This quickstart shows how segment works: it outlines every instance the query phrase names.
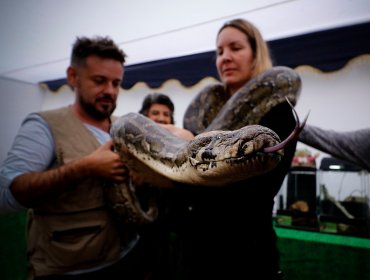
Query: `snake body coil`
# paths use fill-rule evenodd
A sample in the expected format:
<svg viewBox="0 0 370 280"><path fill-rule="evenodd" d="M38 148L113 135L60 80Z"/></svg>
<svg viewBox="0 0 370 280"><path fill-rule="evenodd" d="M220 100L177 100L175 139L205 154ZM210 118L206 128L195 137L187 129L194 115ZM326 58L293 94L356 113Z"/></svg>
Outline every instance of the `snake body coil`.
<svg viewBox="0 0 370 280"><path fill-rule="evenodd" d="M295 71L286 67L275 67L251 80L230 98L221 84L211 85L200 92L188 107L184 117L184 127L193 132L196 136L194 140L188 141L178 138L151 120L137 113L130 113L121 117L114 122L111 129L111 134L116 150L131 171L139 173L144 181L155 187L171 187L175 182L210 187L220 187L224 185L268 172L278 164L282 155L283 145L275 132L268 128L256 124L274 107L288 100L291 104L295 105L299 96L301 85L301 80ZM146 212L142 208L129 181L123 184L107 187L107 195L110 204L121 219L125 222L140 224L153 221L157 214L154 203ZM298 123L294 138L301 128Z"/></svg>

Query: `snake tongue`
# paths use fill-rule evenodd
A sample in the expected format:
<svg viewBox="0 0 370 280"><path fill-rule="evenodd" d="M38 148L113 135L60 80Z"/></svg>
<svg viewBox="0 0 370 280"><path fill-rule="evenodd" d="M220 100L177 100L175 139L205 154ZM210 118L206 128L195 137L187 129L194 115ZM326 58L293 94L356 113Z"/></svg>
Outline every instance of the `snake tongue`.
<svg viewBox="0 0 370 280"><path fill-rule="evenodd" d="M291 103L287 97L286 99L287 101L291 107L296 121L296 125L294 129L288 137L284 140L278 144L273 146L267 147L263 149L263 152L267 153L271 153L275 152L284 148L291 142L297 139L300 133L303 129L305 125L309 115L309 112L306 116L304 120L301 125L300 123L298 115L296 111Z"/></svg>

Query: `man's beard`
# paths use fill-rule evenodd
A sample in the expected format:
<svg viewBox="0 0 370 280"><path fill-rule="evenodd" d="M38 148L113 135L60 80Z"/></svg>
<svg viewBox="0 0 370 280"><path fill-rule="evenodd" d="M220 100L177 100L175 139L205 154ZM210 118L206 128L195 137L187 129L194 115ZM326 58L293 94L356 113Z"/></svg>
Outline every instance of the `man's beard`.
<svg viewBox="0 0 370 280"><path fill-rule="evenodd" d="M95 119L99 120L103 120L109 118L113 112L115 110L116 106L113 102L113 99L112 101L113 107L112 107L108 105L103 106L103 111L101 111L97 110L94 104L87 102L82 98L81 97L79 101L81 105L88 114ZM103 97L101 98L105 98L107 97Z"/></svg>

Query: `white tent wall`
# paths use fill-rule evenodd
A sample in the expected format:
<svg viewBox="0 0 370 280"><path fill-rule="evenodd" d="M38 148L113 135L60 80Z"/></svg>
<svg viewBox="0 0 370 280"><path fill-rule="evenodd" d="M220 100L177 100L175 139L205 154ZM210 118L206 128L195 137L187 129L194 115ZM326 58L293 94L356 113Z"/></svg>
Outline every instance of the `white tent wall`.
<svg viewBox="0 0 370 280"><path fill-rule="evenodd" d="M0 165L6 157L6 155L10 148L16 134L25 116L32 111L38 111L42 109L42 105L44 98L44 94L38 85L0 78L0 127L1 131L0 136Z"/></svg>
<svg viewBox="0 0 370 280"><path fill-rule="evenodd" d="M1 0L0 5L0 33L1 37L0 68L0 76L21 81L35 83L63 78L69 61L70 45L77 36L108 35L121 45L128 55L128 65L214 50L215 36L220 26L226 21L237 17L241 17L252 21L261 31L266 40L271 40L369 21L370 17L370 0L205 0L156 0L138 0L134 1L122 0L81 0L77 1L69 0L52 1L46 0L31 1L17 0Z"/></svg>

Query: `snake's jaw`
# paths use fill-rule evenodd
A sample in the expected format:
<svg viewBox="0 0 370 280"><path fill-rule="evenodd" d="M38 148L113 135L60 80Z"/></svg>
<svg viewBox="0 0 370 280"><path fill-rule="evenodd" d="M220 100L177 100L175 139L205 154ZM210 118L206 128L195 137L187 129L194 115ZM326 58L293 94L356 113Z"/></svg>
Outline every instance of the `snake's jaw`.
<svg viewBox="0 0 370 280"><path fill-rule="evenodd" d="M249 125L233 131L212 131L200 134L188 144L189 154L190 155L188 160L194 171L190 177L195 178L194 182L199 185L210 186L223 186L228 183L230 183L268 172L275 167L280 161L283 154L281 150L271 153L263 153L264 147L271 146L278 144L280 140L277 134L266 127L255 125Z"/></svg>

